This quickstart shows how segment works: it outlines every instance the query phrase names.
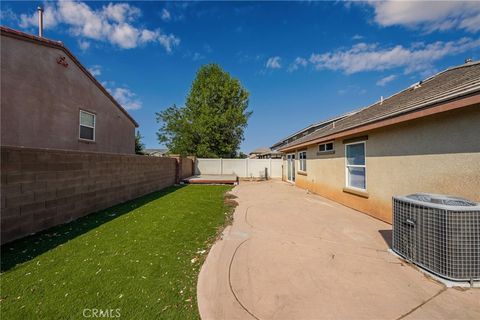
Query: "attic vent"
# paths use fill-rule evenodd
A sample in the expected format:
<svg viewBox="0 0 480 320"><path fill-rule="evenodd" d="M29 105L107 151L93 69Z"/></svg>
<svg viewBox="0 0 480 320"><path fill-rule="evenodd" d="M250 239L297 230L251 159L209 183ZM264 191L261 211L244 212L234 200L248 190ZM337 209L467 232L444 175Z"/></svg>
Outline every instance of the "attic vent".
<svg viewBox="0 0 480 320"><path fill-rule="evenodd" d="M411 90L415 90L421 87L421 86L423 82L424 81L419 81L419 82L412 84L410 87Z"/></svg>

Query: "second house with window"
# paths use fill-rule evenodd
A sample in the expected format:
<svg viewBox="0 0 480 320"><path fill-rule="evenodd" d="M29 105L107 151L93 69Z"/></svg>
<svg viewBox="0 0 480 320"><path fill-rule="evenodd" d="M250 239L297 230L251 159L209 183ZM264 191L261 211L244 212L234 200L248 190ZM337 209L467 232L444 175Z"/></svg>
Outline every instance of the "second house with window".
<svg viewBox="0 0 480 320"><path fill-rule="evenodd" d="M480 201L480 63L469 62L463 65L451 68L363 109L326 121L305 128L305 134L301 131L277 143L272 147L285 153L284 180L390 223L392 216L392 196L421 192L447 194Z"/></svg>
<svg viewBox="0 0 480 320"><path fill-rule="evenodd" d="M1 146L20 146L34 148L45 148L131 154L135 154L135 129L138 125L133 119L62 43L31 35L0 26L1 36L1 89L2 93L1 110Z"/></svg>

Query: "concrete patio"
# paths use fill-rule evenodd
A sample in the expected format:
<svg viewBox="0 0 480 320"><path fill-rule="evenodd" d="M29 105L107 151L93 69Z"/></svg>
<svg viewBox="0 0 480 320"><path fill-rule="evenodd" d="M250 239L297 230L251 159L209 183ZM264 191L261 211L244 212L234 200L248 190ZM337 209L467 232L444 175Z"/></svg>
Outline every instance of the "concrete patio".
<svg viewBox="0 0 480 320"><path fill-rule="evenodd" d="M233 190L239 204L235 211L233 225L225 230L222 239L213 246L201 271L197 291L199 308L202 319L480 319L480 289L446 288L388 252L392 226L281 181L262 182L243 182Z"/></svg>

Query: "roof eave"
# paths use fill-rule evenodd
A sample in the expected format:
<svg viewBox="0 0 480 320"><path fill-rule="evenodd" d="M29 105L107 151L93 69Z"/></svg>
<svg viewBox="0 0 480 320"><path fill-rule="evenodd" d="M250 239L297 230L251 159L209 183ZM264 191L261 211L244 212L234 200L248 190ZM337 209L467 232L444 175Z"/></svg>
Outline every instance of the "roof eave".
<svg viewBox="0 0 480 320"><path fill-rule="evenodd" d="M439 113L461 108L477 104L480 104L480 92L474 92L469 95L455 98L448 101L435 102L435 103L424 107L413 110L403 112L399 114L392 115L356 126L328 135L320 137L307 141L289 146L285 148L280 148L279 151L286 152L311 145L356 134L364 133L364 132L415 119Z"/></svg>
<svg viewBox="0 0 480 320"><path fill-rule="evenodd" d="M322 121L312 124L286 137L272 145L271 148L272 150L279 145L280 145L287 140L308 130L314 127L326 126L327 125L331 123L342 119L357 113L363 109L363 108L360 109L351 111L335 117Z"/></svg>

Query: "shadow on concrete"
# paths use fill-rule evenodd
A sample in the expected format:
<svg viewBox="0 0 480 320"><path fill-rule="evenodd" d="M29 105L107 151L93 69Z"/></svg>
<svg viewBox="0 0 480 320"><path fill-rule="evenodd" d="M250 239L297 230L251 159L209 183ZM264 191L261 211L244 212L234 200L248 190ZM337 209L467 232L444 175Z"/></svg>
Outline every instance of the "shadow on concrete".
<svg viewBox="0 0 480 320"><path fill-rule="evenodd" d="M115 219L136 209L148 203L178 190L185 186L173 186L123 203L85 216L68 223L53 227L30 236L19 239L1 246L1 272L5 272L19 264L30 260L42 254L103 224Z"/></svg>
<svg viewBox="0 0 480 320"><path fill-rule="evenodd" d="M392 246L392 231L391 229L389 230L379 230L380 235L381 235L385 242L391 250Z"/></svg>

